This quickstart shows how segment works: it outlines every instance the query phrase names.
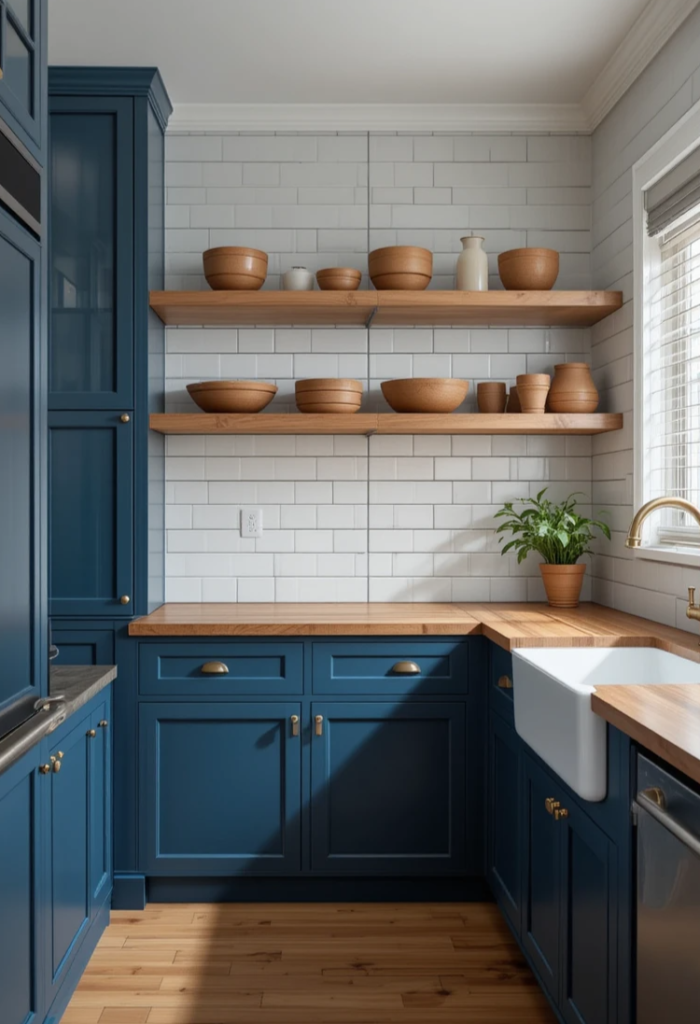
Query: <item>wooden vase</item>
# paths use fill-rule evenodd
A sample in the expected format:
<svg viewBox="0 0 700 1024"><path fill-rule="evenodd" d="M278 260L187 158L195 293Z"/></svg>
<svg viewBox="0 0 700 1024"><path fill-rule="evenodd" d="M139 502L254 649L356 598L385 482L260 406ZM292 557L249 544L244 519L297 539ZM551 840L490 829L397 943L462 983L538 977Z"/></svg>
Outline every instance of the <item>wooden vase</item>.
<svg viewBox="0 0 700 1024"><path fill-rule="evenodd" d="M482 382L477 385L477 402L479 413L503 413L506 408L506 387L505 383L495 382Z"/></svg>
<svg viewBox="0 0 700 1024"><path fill-rule="evenodd" d="M521 413L521 408L519 399L517 386L511 386L510 388L508 401L505 412L510 413Z"/></svg>
<svg viewBox="0 0 700 1024"><path fill-rule="evenodd" d="M550 387L551 379L548 374L524 374L517 376L516 380L521 410L524 413L539 414L544 413Z"/></svg>
<svg viewBox="0 0 700 1024"><path fill-rule="evenodd" d="M585 363L576 362L555 365L555 372L547 401L548 410L554 413L594 413L599 405L599 395L591 376L590 367Z"/></svg>
<svg viewBox="0 0 700 1024"><path fill-rule="evenodd" d="M541 564L539 568L542 576L549 605L556 608L576 608L579 604L580 594L586 567L585 562L572 565L559 565Z"/></svg>

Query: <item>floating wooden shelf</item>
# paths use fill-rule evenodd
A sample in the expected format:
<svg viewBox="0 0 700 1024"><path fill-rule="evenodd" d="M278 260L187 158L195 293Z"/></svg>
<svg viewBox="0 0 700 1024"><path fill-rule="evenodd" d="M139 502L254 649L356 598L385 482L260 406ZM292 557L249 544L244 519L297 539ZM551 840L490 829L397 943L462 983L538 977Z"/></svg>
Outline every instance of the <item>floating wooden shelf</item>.
<svg viewBox="0 0 700 1024"><path fill-rule="evenodd" d="M372 413L320 415L306 414L230 414L174 413L170 414L150 414L150 425L153 430L165 434L335 434L369 435L373 434L514 435L593 435L622 429L623 415L618 413L572 414L416 414Z"/></svg>
<svg viewBox="0 0 700 1024"><path fill-rule="evenodd" d="M264 290L258 292L190 291L151 292L150 305L167 326L407 326L588 327L622 307L622 293L614 291L546 291L516 292L512 291L468 292L430 290L418 292L401 291L297 292Z"/></svg>

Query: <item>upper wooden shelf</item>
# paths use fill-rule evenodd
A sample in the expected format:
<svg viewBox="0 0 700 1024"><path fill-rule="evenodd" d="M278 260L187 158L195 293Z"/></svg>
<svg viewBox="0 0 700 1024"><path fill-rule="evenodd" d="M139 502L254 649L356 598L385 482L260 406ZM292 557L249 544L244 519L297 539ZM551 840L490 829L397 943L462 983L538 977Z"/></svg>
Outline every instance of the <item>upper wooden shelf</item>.
<svg viewBox="0 0 700 1024"><path fill-rule="evenodd" d="M169 326L404 326L588 327L622 307L622 293L614 291L544 291L518 292L510 291L468 292L428 290L417 292L404 291L296 292L264 290L256 292L202 291L151 291L150 304L162 321Z"/></svg>
<svg viewBox="0 0 700 1024"><path fill-rule="evenodd" d="M582 414L419 414L371 413L314 415L298 413L282 414L230 414L175 413L171 414L150 414L150 428L164 434L343 434L366 435L376 434L509 435L591 435L619 430L623 424L623 414L607 413Z"/></svg>

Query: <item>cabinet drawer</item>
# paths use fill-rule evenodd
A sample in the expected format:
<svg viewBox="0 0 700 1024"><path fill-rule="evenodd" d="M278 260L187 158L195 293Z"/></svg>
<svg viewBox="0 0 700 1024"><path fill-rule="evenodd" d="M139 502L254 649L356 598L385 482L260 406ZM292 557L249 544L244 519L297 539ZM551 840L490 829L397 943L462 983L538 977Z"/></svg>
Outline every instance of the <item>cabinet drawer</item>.
<svg viewBox="0 0 700 1024"><path fill-rule="evenodd" d="M302 694L303 687L303 644L268 643L264 644L232 643L210 643L198 643L155 645L141 645L139 655L139 688L142 695L217 697Z"/></svg>
<svg viewBox="0 0 700 1024"><path fill-rule="evenodd" d="M402 695L411 693L416 695L468 693L469 659L468 643L459 641L421 642L408 638L399 642L384 643L380 642L316 643L313 650L313 693L318 694L349 695Z"/></svg>
<svg viewBox="0 0 700 1024"><path fill-rule="evenodd" d="M491 650L489 685L489 699L490 707L496 711L512 725L514 725L514 709L512 671L512 656L513 655L492 643Z"/></svg>

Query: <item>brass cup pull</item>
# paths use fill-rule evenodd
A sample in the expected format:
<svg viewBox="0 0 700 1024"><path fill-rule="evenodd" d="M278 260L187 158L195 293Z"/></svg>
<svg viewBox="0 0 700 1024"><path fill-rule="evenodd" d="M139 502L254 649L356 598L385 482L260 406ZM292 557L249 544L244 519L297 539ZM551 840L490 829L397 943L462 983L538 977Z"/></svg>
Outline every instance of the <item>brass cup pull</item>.
<svg viewBox="0 0 700 1024"><path fill-rule="evenodd" d="M44 764L39 766L39 772L44 775L50 773L51 771L51 765L49 764Z"/></svg>
<svg viewBox="0 0 700 1024"><path fill-rule="evenodd" d="M511 678L507 675L502 675L497 682L497 687L504 689L513 689L513 682Z"/></svg>
<svg viewBox="0 0 700 1024"><path fill-rule="evenodd" d="M553 798L545 798L545 808L547 812L552 816L560 806L560 802Z"/></svg>
<svg viewBox="0 0 700 1024"><path fill-rule="evenodd" d="M412 661L398 661L391 669L392 673L402 675L417 675L421 674L421 669L419 665Z"/></svg>
<svg viewBox="0 0 700 1024"><path fill-rule="evenodd" d="M128 595L122 595L120 598L120 603L123 605L128 605L130 602L130 596Z"/></svg>
<svg viewBox="0 0 700 1024"><path fill-rule="evenodd" d="M107 728L109 723L108 724L108 720L104 719L98 723L98 724L100 728Z"/></svg>
<svg viewBox="0 0 700 1024"><path fill-rule="evenodd" d="M88 738L92 738L96 737L97 734L95 729L91 729L87 731L87 736Z"/></svg>
<svg viewBox="0 0 700 1024"><path fill-rule="evenodd" d="M298 715L291 715L290 719L292 730L292 737L298 737L300 732L299 717Z"/></svg>
<svg viewBox="0 0 700 1024"><path fill-rule="evenodd" d="M570 814L566 808L558 808L554 810L554 817L556 821L567 818Z"/></svg>
<svg viewBox="0 0 700 1024"><path fill-rule="evenodd" d="M221 675L229 674L229 668L225 663L218 661L211 662L208 662L202 665L200 670L202 674Z"/></svg>
<svg viewBox="0 0 700 1024"><path fill-rule="evenodd" d="M322 715L315 715L315 733L318 737L323 735L323 722L324 720Z"/></svg>

